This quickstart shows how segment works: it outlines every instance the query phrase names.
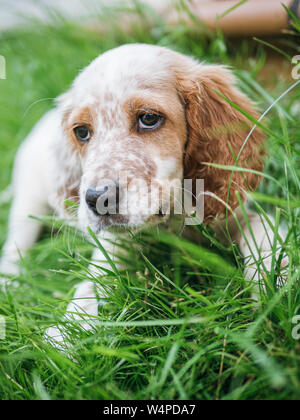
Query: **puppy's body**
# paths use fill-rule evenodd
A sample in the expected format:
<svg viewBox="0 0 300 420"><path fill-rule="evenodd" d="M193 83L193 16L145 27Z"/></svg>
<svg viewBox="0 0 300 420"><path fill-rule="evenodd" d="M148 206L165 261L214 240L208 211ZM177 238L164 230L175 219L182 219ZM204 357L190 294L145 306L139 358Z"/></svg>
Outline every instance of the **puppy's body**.
<svg viewBox="0 0 300 420"><path fill-rule="evenodd" d="M97 59L78 76L70 90L59 98L57 108L49 113L41 120L20 149L16 161L14 175L14 200L11 212L8 238L3 250L0 272L4 274L17 274L19 257L31 247L38 238L40 226L36 220L28 219L29 215L41 218L51 208L61 217L68 216L65 200L79 201L78 220L84 231L88 225L94 230L113 259L117 252L117 239L109 229L115 226L141 227L168 219L161 213L170 198L164 188L176 181L204 179L205 187L204 221L216 226L226 211L233 214L228 223L230 237L239 245L244 258L248 258L246 274L249 279L258 279L258 268L262 263L267 270L271 267L274 236L271 227L256 214L249 214L252 227L247 226L238 207L237 191L243 196L245 190L254 190L260 181L257 172L263 169L263 135L257 128L246 143L245 141L251 127L247 119L226 101L221 94L257 118L254 106L234 85L234 80L228 70L221 66L207 66L164 48L142 45L129 45L110 51ZM88 280L78 286L73 302L68 307L69 316L79 318L97 315L97 297L104 297L104 292L94 289L94 284ZM110 211L108 215L99 215L96 203L102 196L109 202L113 191L124 197L127 184L137 179L144 180L143 188L128 190L126 198L126 212L121 214ZM232 173L209 165L210 163L222 165L235 165L245 169L255 169L255 173L238 171ZM57 328L51 328L46 334L59 342L64 338ZM105 267L105 257L98 248L92 258ZM174 188L174 202L182 197L182 188ZM266 257L265 263L257 261L260 253ZM151 197L147 187L151 184Z"/></svg>

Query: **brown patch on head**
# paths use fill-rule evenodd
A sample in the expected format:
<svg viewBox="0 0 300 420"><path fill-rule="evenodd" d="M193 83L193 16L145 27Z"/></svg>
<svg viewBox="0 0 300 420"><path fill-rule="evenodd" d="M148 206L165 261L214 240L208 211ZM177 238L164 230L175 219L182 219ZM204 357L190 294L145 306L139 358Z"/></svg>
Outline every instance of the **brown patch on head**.
<svg viewBox="0 0 300 420"><path fill-rule="evenodd" d="M76 137L74 130L77 127L84 125L88 127L93 135L95 128L95 123L96 113L95 106L86 106L84 107L65 111L62 120L62 124L69 140L74 148L82 153L84 153L87 147L87 143L81 143Z"/></svg>
<svg viewBox="0 0 300 420"><path fill-rule="evenodd" d="M263 165L264 150L263 146L264 134L257 127L245 145L245 140L253 125L246 117L232 106L217 93L219 92L242 109L257 119L259 115L251 101L234 86L234 78L228 70L220 66L209 66L199 65L189 60L189 66L184 70L178 73L178 88L185 104L189 136L185 159L185 179L205 179L205 190L214 194L233 209L237 208L239 204L236 194L237 190L243 197L243 190L252 191L257 188L260 178L257 174L248 172L236 172L228 171L209 166L210 163L228 166L234 166L259 171L263 171ZM205 196L205 221L209 222L213 218L226 214L226 206L213 197Z"/></svg>
<svg viewBox="0 0 300 420"><path fill-rule="evenodd" d="M149 91L142 91L139 95L133 96L124 104L123 108L127 115L129 120L129 128L132 134L136 136L137 140L137 144L143 142L145 148L150 158L153 153L162 159L166 159L177 156L179 160L182 160L182 154L187 135L184 109L177 91L174 89L159 90L153 89L150 96ZM151 111L160 115L164 118L161 126L157 129L141 132L137 132L138 120L139 116L144 112Z"/></svg>

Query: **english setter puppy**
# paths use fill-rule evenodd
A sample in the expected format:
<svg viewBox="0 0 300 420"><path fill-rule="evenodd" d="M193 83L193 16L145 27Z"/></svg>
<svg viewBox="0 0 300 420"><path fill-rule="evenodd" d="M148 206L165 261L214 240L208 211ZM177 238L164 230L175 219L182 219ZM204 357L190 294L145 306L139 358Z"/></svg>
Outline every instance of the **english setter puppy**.
<svg viewBox="0 0 300 420"><path fill-rule="evenodd" d="M204 204L203 221L219 230L227 213L227 233L239 247L247 263L246 278L259 281L259 268L263 263L266 270L271 269L274 236L272 227L256 213L248 212L249 225L242 216L237 191L245 201L248 191L255 191L260 181L259 173L263 171L264 151L262 130L257 128L248 136L253 125L233 103L256 119L258 115L254 105L235 85L235 80L230 70L220 65L207 65L163 47L136 44L123 46L101 55L79 74L68 92L58 98L56 108L46 114L33 130L18 152L13 178L14 196L10 217L8 238L4 246L0 269L1 275L17 275L20 269L19 258L38 240L41 224L29 215L40 218L52 208L59 217L68 217L66 199L78 197L78 223L85 232L88 226L95 232L112 259L118 255L118 235L126 235L126 228L139 228L163 222L167 224L170 217L170 194L165 193L167 185L179 180L182 186L184 180L204 180ZM105 296L101 290L96 290L93 281L88 278L76 288L74 299L68 307L66 319L81 319L83 329L89 317L98 314L98 296ZM95 247L92 270L98 265L105 269L111 267L100 249ZM45 334L57 344L63 342L63 329L53 326ZM182 197L183 187L172 189L173 205ZM143 187L127 188L128 184L137 179L142 180ZM234 171L224 170L223 165L237 167ZM185 211L192 214L194 205ZM281 265L289 264L285 256ZM278 243L277 257L282 254ZM194 184L190 193L195 195ZM120 211L121 205L127 211Z"/></svg>

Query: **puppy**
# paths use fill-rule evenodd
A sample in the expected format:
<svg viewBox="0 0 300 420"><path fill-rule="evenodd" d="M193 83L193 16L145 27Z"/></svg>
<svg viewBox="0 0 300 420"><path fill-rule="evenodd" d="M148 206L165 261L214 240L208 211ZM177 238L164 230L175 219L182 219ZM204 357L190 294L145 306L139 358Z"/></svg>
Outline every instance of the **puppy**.
<svg viewBox="0 0 300 420"><path fill-rule="evenodd" d="M253 124L233 104L257 119L258 115L254 105L235 85L234 77L226 67L199 63L193 59L162 47L146 45L126 45L101 55L79 74L69 91L58 98L56 108L43 117L21 147L16 158L13 180L14 198L10 216L8 237L3 249L0 271L4 275L18 275L20 268L19 259L38 239L41 227L38 221L27 217L31 215L40 218L52 208L59 217L69 217L66 200L78 200L77 222L85 232L88 226L94 231L112 259L118 255L118 235L126 235L126 230L168 222L176 203L180 202L184 190L189 189L189 195L202 203L198 207L194 200L184 208L187 224L193 224L192 212L198 221L211 224L218 231L222 232L222 221L227 220L225 232L238 244L247 264L245 271L247 279L260 281L260 272L271 269L274 235L271 226L257 214L248 212L249 225L242 216L238 195L245 201L247 191L254 191L259 183L259 173L263 171L264 151L262 131L257 128L248 136ZM82 328L89 328L88 318L98 314L98 298L105 297L105 293L88 279L77 287L74 299L68 307L66 319L80 319ZM64 331L58 327L51 327L45 335L58 345L64 342ZM92 270L98 262L104 270L111 267L98 246L94 251ZM202 180L202 188L200 192L196 188L197 180ZM224 166L235 166L236 170L224 170ZM281 254L280 244L277 244L277 259ZM184 180L190 180L190 188L185 187ZM289 264L286 257L282 262L283 266Z"/></svg>

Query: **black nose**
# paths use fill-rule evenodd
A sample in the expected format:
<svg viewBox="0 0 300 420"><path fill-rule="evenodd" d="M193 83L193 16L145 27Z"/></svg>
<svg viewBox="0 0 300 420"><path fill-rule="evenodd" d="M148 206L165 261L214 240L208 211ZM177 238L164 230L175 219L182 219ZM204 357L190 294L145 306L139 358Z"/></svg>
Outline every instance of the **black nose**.
<svg viewBox="0 0 300 420"><path fill-rule="evenodd" d="M97 215L110 215L118 213L119 203L119 189L118 184L112 183L110 184L104 185L97 188L89 188L86 193L86 202L90 210L91 210Z"/></svg>

